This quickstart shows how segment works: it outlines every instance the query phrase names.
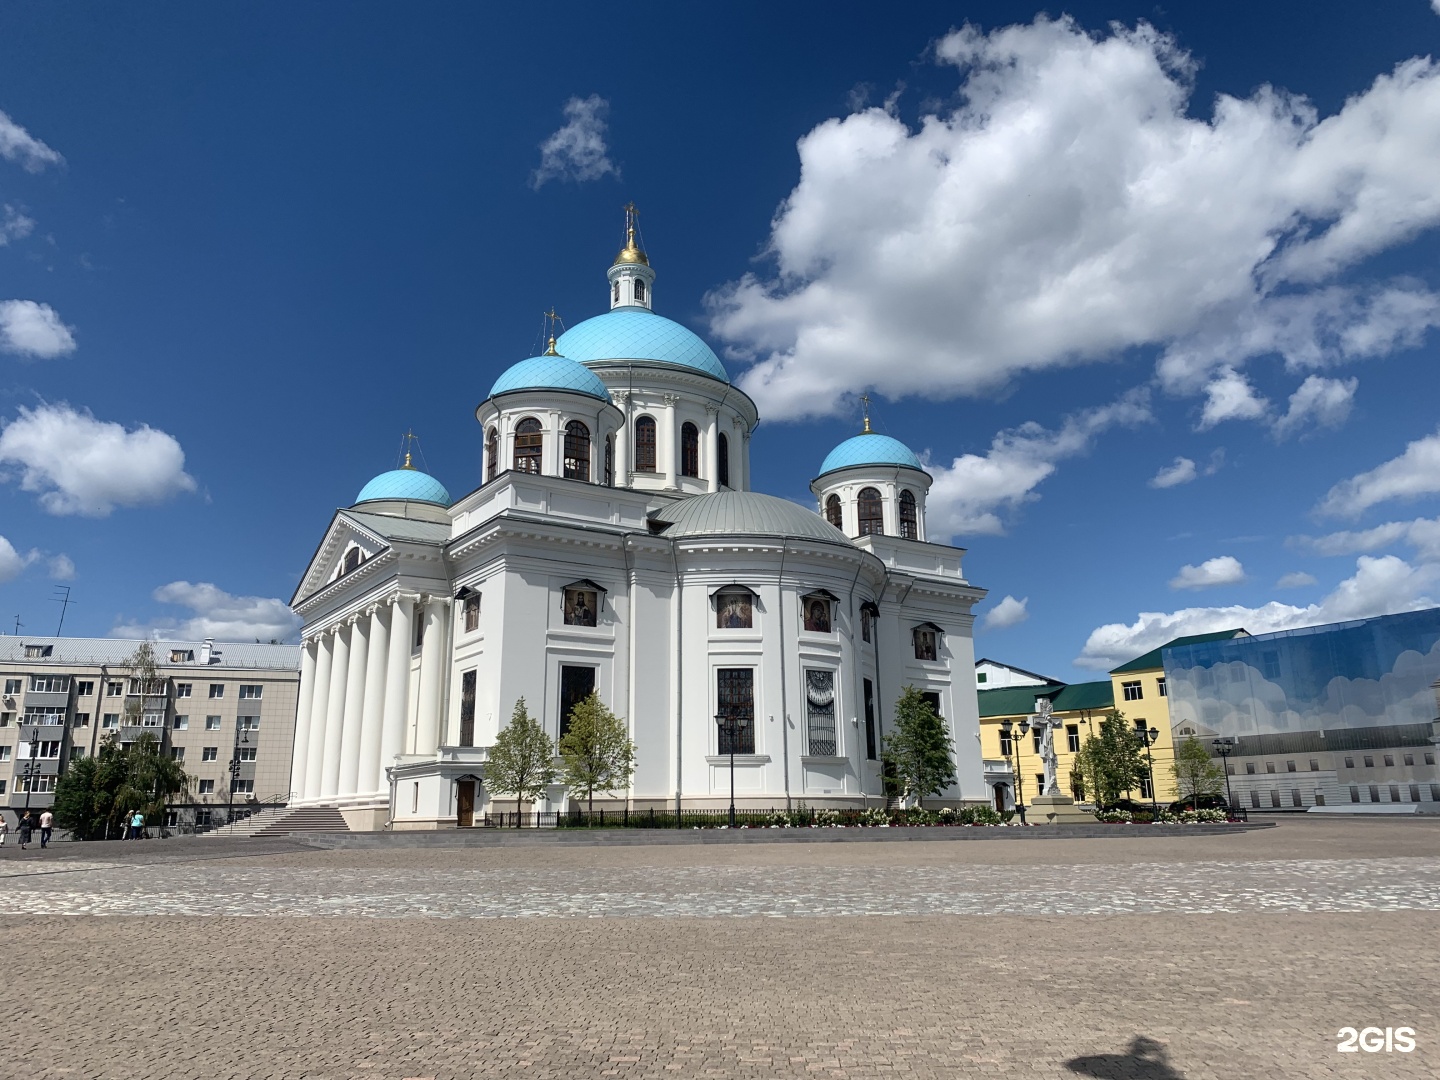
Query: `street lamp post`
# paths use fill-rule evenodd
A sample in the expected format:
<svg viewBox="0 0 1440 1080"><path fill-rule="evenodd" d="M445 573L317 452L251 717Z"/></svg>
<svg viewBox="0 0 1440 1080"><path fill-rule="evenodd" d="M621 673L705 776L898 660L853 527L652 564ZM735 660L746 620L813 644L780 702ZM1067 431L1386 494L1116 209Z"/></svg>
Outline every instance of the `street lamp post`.
<svg viewBox="0 0 1440 1080"><path fill-rule="evenodd" d="M30 812L31 800L35 778L38 772L38 755L39 733L38 728L33 728L29 744L29 755L24 772L26 787L26 795L24 815L28 819Z"/></svg>
<svg viewBox="0 0 1440 1080"><path fill-rule="evenodd" d="M1015 782L1015 796L1016 810L1023 825L1027 824L1025 807L1023 801L1023 778L1019 770L1020 753L1016 737L1012 737L1012 731L1018 731L1018 739L1022 739L1030 731L1030 722L1028 718L1022 718L1017 728L1008 719L1001 722L1000 728L1002 735L1011 747L1011 754L1007 756L1007 763L1011 765L1013 778Z"/></svg>
<svg viewBox="0 0 1440 1080"><path fill-rule="evenodd" d="M238 782L238 776L240 769L240 754L242 746L248 746L248 736L241 728L237 717L235 739L229 764L229 792L227 806L227 821L233 833L233 800Z"/></svg>
<svg viewBox="0 0 1440 1080"><path fill-rule="evenodd" d="M735 793L735 759L736 721L732 710L727 710L716 715L715 719L721 731L726 732L729 750L730 785L729 826L733 830L736 826Z"/></svg>
<svg viewBox="0 0 1440 1080"><path fill-rule="evenodd" d="M1156 799L1156 791L1153 764L1153 746L1159 735L1158 728L1152 727L1147 730L1142 729L1139 733L1146 749L1149 775L1149 784L1151 789L1152 817L1158 816L1158 805Z"/></svg>
<svg viewBox="0 0 1440 1080"><path fill-rule="evenodd" d="M1227 806L1233 808L1234 802L1230 782L1230 774L1228 766L1228 756L1235 751L1235 739L1228 737L1220 737L1212 740L1212 744L1217 752L1222 758L1225 775L1227 798Z"/></svg>

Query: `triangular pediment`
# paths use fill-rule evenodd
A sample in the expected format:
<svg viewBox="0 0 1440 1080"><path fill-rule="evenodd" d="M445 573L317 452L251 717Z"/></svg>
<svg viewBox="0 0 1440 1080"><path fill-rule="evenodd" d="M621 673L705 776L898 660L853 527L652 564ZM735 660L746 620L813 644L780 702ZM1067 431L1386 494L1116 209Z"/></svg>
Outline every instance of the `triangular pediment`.
<svg viewBox="0 0 1440 1080"><path fill-rule="evenodd" d="M292 606L304 598L312 595L346 574L389 550L390 542L376 531L366 527L342 510L337 511L309 564L291 601Z"/></svg>

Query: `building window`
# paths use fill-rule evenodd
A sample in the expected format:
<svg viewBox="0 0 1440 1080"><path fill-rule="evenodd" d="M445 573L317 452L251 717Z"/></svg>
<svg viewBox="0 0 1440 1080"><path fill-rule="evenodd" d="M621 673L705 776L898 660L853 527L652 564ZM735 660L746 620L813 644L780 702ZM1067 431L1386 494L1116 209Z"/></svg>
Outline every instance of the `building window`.
<svg viewBox="0 0 1440 1080"><path fill-rule="evenodd" d="M159 712L145 712L142 716L142 726L148 728L163 727L164 714Z"/></svg>
<svg viewBox="0 0 1440 1080"><path fill-rule="evenodd" d="M867 678L863 680L865 720L866 754L868 760L876 760L877 756L874 691L873 681Z"/></svg>
<svg viewBox="0 0 1440 1080"><path fill-rule="evenodd" d="M1266 762L1266 774L1272 774L1276 771L1274 762Z"/></svg>
<svg viewBox="0 0 1440 1080"><path fill-rule="evenodd" d="M1066 725L1067 743L1068 752L1075 753L1080 750L1080 735L1078 725Z"/></svg>
<svg viewBox="0 0 1440 1080"><path fill-rule="evenodd" d="M726 721L717 725L719 754L755 754L753 668L717 668L717 714Z"/></svg>
<svg viewBox="0 0 1440 1080"><path fill-rule="evenodd" d="M474 727L477 673L474 669L462 673L462 681L460 705L460 721L459 746L471 748L474 744Z"/></svg>
<svg viewBox="0 0 1440 1080"><path fill-rule="evenodd" d="M1249 775L1253 775L1257 772L1255 762L1247 762L1245 765L1246 773Z"/></svg>
<svg viewBox="0 0 1440 1080"><path fill-rule="evenodd" d="M608 487L614 485L614 447L613 436L607 435L605 440L604 461L604 484Z"/></svg>
<svg viewBox="0 0 1440 1080"><path fill-rule="evenodd" d="M1031 735L1032 739L1034 752L1038 755L1042 752L1043 746L1043 732L1038 729L1032 729Z"/></svg>
<svg viewBox="0 0 1440 1080"><path fill-rule="evenodd" d="M225 691L225 684L209 684L208 698L212 699L223 699Z"/></svg>
<svg viewBox="0 0 1440 1080"><path fill-rule="evenodd" d="M107 696L115 697L116 696L123 696L124 692L124 686L123 681L107 681Z"/></svg>
<svg viewBox="0 0 1440 1080"><path fill-rule="evenodd" d="M94 694L94 681L78 681L76 684L76 694L80 697L86 697Z"/></svg>
<svg viewBox="0 0 1440 1080"><path fill-rule="evenodd" d="M1264 677L1271 680L1279 678L1280 674L1279 654L1275 651L1267 651L1260 654Z"/></svg>
<svg viewBox="0 0 1440 1080"><path fill-rule="evenodd" d="M804 630L808 632L827 634L831 633L831 606L828 597L812 594L801 598Z"/></svg>
<svg viewBox="0 0 1440 1080"><path fill-rule="evenodd" d="M656 473L657 462L656 423L652 417L642 416L635 421L635 438L634 471Z"/></svg>
<svg viewBox="0 0 1440 1080"><path fill-rule="evenodd" d="M254 779L235 779L233 791L238 794L254 794Z"/></svg>
<svg viewBox="0 0 1440 1080"><path fill-rule="evenodd" d="M1374 758L1370 755L1365 755L1363 758L1364 767L1369 768L1374 768Z"/></svg>
<svg viewBox="0 0 1440 1080"><path fill-rule="evenodd" d="M835 718L835 703L834 672L829 670L806 670L807 727L807 739L808 753L812 756L835 756L837 752L837 742Z"/></svg>
<svg viewBox="0 0 1440 1080"><path fill-rule="evenodd" d="M643 303L645 300L646 290L646 286L643 279L636 278L634 281L634 295L637 303Z"/></svg>
<svg viewBox="0 0 1440 1080"><path fill-rule="evenodd" d="M1141 681L1134 681L1121 683L1123 698L1126 701L1134 701L1143 699L1143 690Z"/></svg>
<svg viewBox="0 0 1440 1080"><path fill-rule="evenodd" d="M202 762L218 761L218 747L202 747Z"/></svg>
<svg viewBox="0 0 1440 1080"><path fill-rule="evenodd" d="M838 529L843 529L843 514L841 500L837 494L832 494L827 497L825 504L825 517L829 524Z"/></svg>
<svg viewBox="0 0 1440 1080"><path fill-rule="evenodd" d="M914 629L912 633L915 659L925 661L936 661L938 656L937 633L934 628L922 626Z"/></svg>
<svg viewBox="0 0 1440 1080"><path fill-rule="evenodd" d="M1420 794L1420 789L1418 784L1411 784L1408 786L1409 800L1413 803L1418 803L1421 801Z"/></svg>
<svg viewBox="0 0 1440 1080"><path fill-rule="evenodd" d="M481 595L477 592L469 592L463 600L463 624L465 632L473 632L478 629L480 616L481 602Z"/></svg>
<svg viewBox="0 0 1440 1080"><path fill-rule="evenodd" d="M1309 759L1309 771L1319 771L1319 764L1318 759Z"/></svg>
<svg viewBox="0 0 1440 1080"><path fill-rule="evenodd" d="M689 421L682 425L681 434L681 475L688 477L699 477L699 438L697 426Z"/></svg>
<svg viewBox="0 0 1440 1080"><path fill-rule="evenodd" d="M28 725L63 725L65 721L66 707L62 706L27 706L24 717L24 723Z"/></svg>
<svg viewBox="0 0 1440 1080"><path fill-rule="evenodd" d="M612 304L618 304L620 299L620 285L618 279L612 283Z"/></svg>
<svg viewBox="0 0 1440 1080"><path fill-rule="evenodd" d="M69 686L69 676L32 676L30 686L31 692L52 693L68 692Z"/></svg>
<svg viewBox="0 0 1440 1080"><path fill-rule="evenodd" d="M244 700L260 700L263 696L263 684L242 684L239 688L239 699Z"/></svg>
<svg viewBox="0 0 1440 1080"><path fill-rule="evenodd" d="M1386 754L1383 759L1385 767L1394 767L1394 757L1390 754Z"/></svg>
<svg viewBox="0 0 1440 1080"><path fill-rule="evenodd" d="M70 753L70 760L75 761L82 760L86 754L85 748L81 746L73 746Z"/></svg>
<svg viewBox="0 0 1440 1080"><path fill-rule="evenodd" d="M119 727L119 714L111 713L107 713L102 716L102 729L115 729Z"/></svg>
<svg viewBox="0 0 1440 1080"><path fill-rule="evenodd" d="M183 761L185 756L185 752L186 748L183 746L174 746L170 747L172 760Z"/></svg>
<svg viewBox="0 0 1440 1080"><path fill-rule="evenodd" d="M176 698L188 698L192 696L193 684L189 683L177 683L175 689L175 694Z"/></svg>
<svg viewBox="0 0 1440 1080"><path fill-rule="evenodd" d="M13 696L21 692L23 684L23 680L18 678L7 678L4 683L4 688L3 692L5 696Z"/></svg>
<svg viewBox="0 0 1440 1080"><path fill-rule="evenodd" d="M1164 698L1168 696L1166 679L1160 676L1157 680L1158 697Z"/></svg>
<svg viewBox="0 0 1440 1080"><path fill-rule="evenodd" d="M598 594L596 590L579 587L568 587L563 590L563 620L565 625L593 627L597 626L597 604Z"/></svg>
<svg viewBox="0 0 1440 1080"><path fill-rule="evenodd" d="M1424 756L1425 765L1435 766L1436 760L1434 752L1426 752Z"/></svg>
<svg viewBox="0 0 1440 1080"><path fill-rule="evenodd" d="M1379 786L1375 784L1371 784L1366 787L1368 787L1369 802L1373 803L1377 803L1381 801L1379 795Z"/></svg>
<svg viewBox="0 0 1440 1080"><path fill-rule="evenodd" d="M253 762L257 760L258 748L254 747L243 746L239 748L238 759L241 762Z"/></svg>
<svg viewBox="0 0 1440 1080"><path fill-rule="evenodd" d="M722 432L717 435L717 478L719 486L730 487L730 478L728 444L727 436Z"/></svg>
<svg viewBox="0 0 1440 1080"><path fill-rule="evenodd" d="M753 629L753 595L749 590L733 589L720 590L716 595L716 628L721 629Z"/></svg>
<svg viewBox="0 0 1440 1080"><path fill-rule="evenodd" d="M858 503L859 535L884 534L883 505L880 492L872 487L866 487L859 492Z"/></svg>
<svg viewBox="0 0 1440 1080"><path fill-rule="evenodd" d="M10 762L11 758L12 752L12 747L8 745L0 746L0 763Z"/></svg>
<svg viewBox="0 0 1440 1080"><path fill-rule="evenodd" d="M36 776L32 778L16 777L17 791L21 793L31 792L36 793L53 793L56 785L57 776L53 774Z"/></svg>
<svg viewBox="0 0 1440 1080"><path fill-rule="evenodd" d="M1249 792L1251 808L1260 808L1260 793L1256 789Z"/></svg>
<svg viewBox="0 0 1440 1080"><path fill-rule="evenodd" d="M222 726L222 717L217 715L210 715L206 717L205 726L205 730L220 730Z"/></svg>
<svg viewBox="0 0 1440 1080"><path fill-rule="evenodd" d="M75 728L81 728L88 727L90 723L90 714L87 712L75 713L75 715L72 726Z"/></svg>
<svg viewBox="0 0 1440 1080"><path fill-rule="evenodd" d="M237 729L243 731L258 731L261 725L259 716L239 716L237 719Z"/></svg>
<svg viewBox="0 0 1440 1080"><path fill-rule="evenodd" d="M49 645L25 645L25 657L28 659L47 658L51 656L53 647Z"/></svg>
<svg viewBox="0 0 1440 1080"><path fill-rule="evenodd" d="M578 419L567 422L565 429L563 474L565 478L588 482L590 478L590 462L591 442L589 428Z"/></svg>
<svg viewBox="0 0 1440 1080"><path fill-rule="evenodd" d="M425 632L425 618L423 610L419 617L415 619L414 626L413 649L417 650L423 647Z"/></svg>
<svg viewBox="0 0 1440 1080"><path fill-rule="evenodd" d="M1410 753L1403 754L1403 761L1406 766L1414 766L1414 756Z"/></svg>
<svg viewBox="0 0 1440 1080"><path fill-rule="evenodd" d="M543 434L540 422L532 417L526 417L516 425L514 441L513 470L521 473L540 474L543 451Z"/></svg>
<svg viewBox="0 0 1440 1080"><path fill-rule="evenodd" d="M359 567L363 559L363 552L357 547L352 547L346 551L342 567L342 574L349 574Z"/></svg>
<svg viewBox="0 0 1440 1080"><path fill-rule="evenodd" d="M860 616L862 639L865 643L871 643L875 617L875 609L868 604L861 604Z"/></svg>
<svg viewBox="0 0 1440 1080"><path fill-rule="evenodd" d="M1359 789L1358 785L1349 785L1349 791L1350 801L1353 803L1360 803Z"/></svg>
<svg viewBox="0 0 1440 1080"><path fill-rule="evenodd" d="M488 429L486 440L486 482L493 481L498 473L499 440L498 429L493 426Z"/></svg>
<svg viewBox="0 0 1440 1080"><path fill-rule="evenodd" d="M198 783L197 793L201 795L213 794L215 790L215 779L200 779ZM197 814L197 824L199 823Z"/></svg>
<svg viewBox="0 0 1440 1080"><path fill-rule="evenodd" d="M1316 788L1313 793L1314 805L1318 806L1322 806L1326 805L1325 795L1321 789Z"/></svg>
<svg viewBox="0 0 1440 1080"><path fill-rule="evenodd" d="M562 665L560 671L560 713L558 727L560 737L563 738L569 730L572 710L587 698L595 690L596 668L588 666Z"/></svg>
<svg viewBox="0 0 1440 1080"><path fill-rule="evenodd" d="M1348 769L1351 769L1355 767L1355 765L1353 757L1346 757L1344 760L1345 767Z"/></svg>
<svg viewBox="0 0 1440 1080"><path fill-rule="evenodd" d="M1000 734L1000 752L1002 757L1008 759L1013 755L1013 747L1011 735L1002 730Z"/></svg>
<svg viewBox="0 0 1440 1080"><path fill-rule="evenodd" d="M1281 806L1280 790L1272 788L1270 791L1270 801L1272 808L1277 808Z"/></svg>
<svg viewBox="0 0 1440 1080"><path fill-rule="evenodd" d="M1390 797L1390 801L1397 803L1401 801L1400 796L1400 790L1398 784L1390 784L1388 787Z"/></svg>
<svg viewBox="0 0 1440 1080"><path fill-rule="evenodd" d="M1291 790L1292 800L1292 805L1295 807L1302 807L1304 805L1300 789L1295 788Z"/></svg>
<svg viewBox="0 0 1440 1080"><path fill-rule="evenodd" d="M918 539L918 523L915 497L910 491L905 490L900 493L899 504L899 524L901 538Z"/></svg>
<svg viewBox="0 0 1440 1080"><path fill-rule="evenodd" d="M1139 781L1139 794L1142 799L1151 799L1153 795L1151 784L1148 777L1142 777Z"/></svg>

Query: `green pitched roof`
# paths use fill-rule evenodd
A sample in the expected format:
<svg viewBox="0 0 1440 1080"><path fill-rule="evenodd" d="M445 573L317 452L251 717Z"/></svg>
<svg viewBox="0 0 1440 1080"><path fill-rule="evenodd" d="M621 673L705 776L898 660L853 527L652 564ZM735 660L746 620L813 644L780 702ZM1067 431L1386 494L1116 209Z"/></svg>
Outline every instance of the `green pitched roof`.
<svg viewBox="0 0 1440 1080"><path fill-rule="evenodd" d="M1107 710L1114 707L1113 683L1108 680L1068 685L1052 698L1052 709L1057 712L1066 712L1084 710Z"/></svg>
<svg viewBox="0 0 1440 1080"><path fill-rule="evenodd" d="M1068 685L1057 683L1041 686L997 688L977 691L980 718L1034 714L1036 698L1050 697L1054 712L1065 712L1086 709L1109 709L1114 705L1112 684L1108 681Z"/></svg>
<svg viewBox="0 0 1440 1080"><path fill-rule="evenodd" d="M1236 638L1242 636L1249 636L1247 631L1242 628L1233 629L1205 634L1185 636L1174 639L1155 649L1111 671L1112 675L1149 670L1159 669L1163 667L1162 654L1165 648Z"/></svg>

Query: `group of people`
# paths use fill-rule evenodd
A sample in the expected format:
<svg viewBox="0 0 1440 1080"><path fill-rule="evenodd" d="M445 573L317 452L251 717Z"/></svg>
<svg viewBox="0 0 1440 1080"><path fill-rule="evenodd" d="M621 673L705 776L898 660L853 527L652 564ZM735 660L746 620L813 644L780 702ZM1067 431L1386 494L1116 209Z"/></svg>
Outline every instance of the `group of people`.
<svg viewBox="0 0 1440 1080"><path fill-rule="evenodd" d="M48 809L36 815L34 811L19 815L17 829L19 846L23 851L32 841L34 832L38 830L40 834L40 845L42 849L48 847L53 832L53 815ZM0 814L0 846L4 845L10 828L3 814Z"/></svg>

